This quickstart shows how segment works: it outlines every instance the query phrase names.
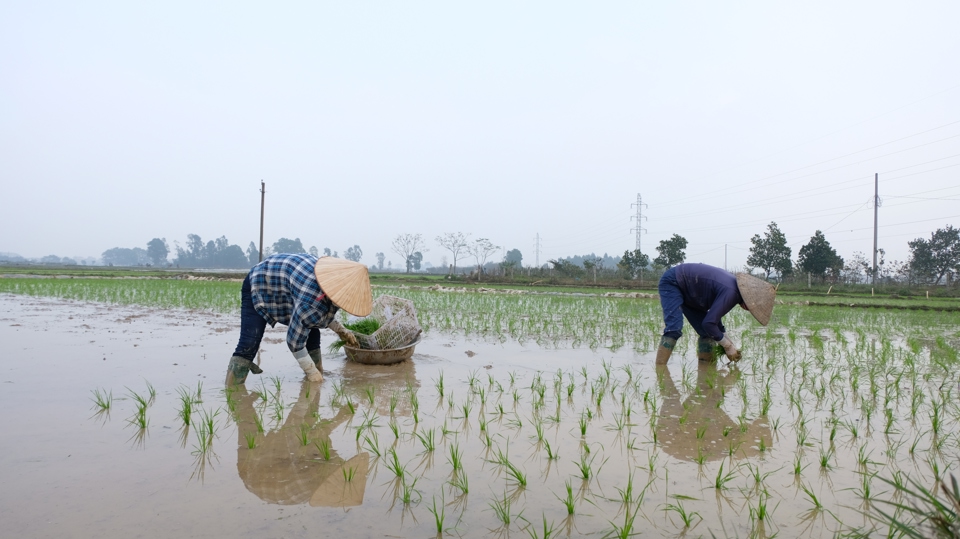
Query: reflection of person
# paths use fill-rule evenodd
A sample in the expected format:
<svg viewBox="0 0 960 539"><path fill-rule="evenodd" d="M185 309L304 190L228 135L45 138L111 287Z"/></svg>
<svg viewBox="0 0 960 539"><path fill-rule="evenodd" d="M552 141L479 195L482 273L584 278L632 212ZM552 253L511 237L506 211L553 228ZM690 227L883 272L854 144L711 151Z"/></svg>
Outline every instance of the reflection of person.
<svg viewBox="0 0 960 539"><path fill-rule="evenodd" d="M323 381L319 329L328 328L334 331L347 343L356 346L356 338L334 318L340 308L355 316L366 316L372 311L372 298L367 269L364 265L343 259L328 257L317 258L307 254L276 254L268 257L252 268L241 287L241 328L239 342L228 366L226 385L243 384L249 371L259 374L261 370L253 361L259 348L267 322L272 326L280 323L288 326L286 344L310 381Z"/></svg>
<svg viewBox="0 0 960 539"><path fill-rule="evenodd" d="M255 419L257 412L254 406L260 395L247 392L245 388L239 388L236 415L238 438L238 450L237 465L239 476L249 491L268 503L284 505L302 504L343 506L358 505L362 500L369 455L362 453L346 461L331 446L328 460L318 456L318 450L314 443L331 444L330 432L351 417L344 407L331 419L319 419L316 414L319 408L319 385L305 380L302 384L299 397L280 428L259 435ZM340 469L352 466L357 473L348 489ZM257 441L253 449L248 447L247 436ZM311 443L304 445L301 440L304 435Z"/></svg>
<svg viewBox="0 0 960 539"><path fill-rule="evenodd" d="M743 430L740 424L729 417L722 407L726 387L733 385L739 376L739 371L725 372L717 371L715 363L698 362L697 389L683 400L671 377L668 366L657 366L658 377L663 379L662 392L663 401L660 411L660 418L657 424L657 438L663 450L675 458L683 460L696 460L701 458L705 461L718 460L725 457L733 449L733 456L742 457L756 456L759 452L758 445L761 438L766 446L770 446L772 438L771 431L764 418L757 418Z"/></svg>
<svg viewBox="0 0 960 539"><path fill-rule="evenodd" d="M738 361L742 355L725 332L722 317L739 304L753 315L761 325L767 325L772 313L775 291L774 287L765 281L745 273L732 274L722 269L703 264L680 264L669 269L662 275L658 288L665 324L665 328L656 357L656 364L666 364L677 341L682 335L683 317L687 319L699 336L698 345L698 358L706 360L713 359L713 348L718 344L723 347L727 358Z"/></svg>

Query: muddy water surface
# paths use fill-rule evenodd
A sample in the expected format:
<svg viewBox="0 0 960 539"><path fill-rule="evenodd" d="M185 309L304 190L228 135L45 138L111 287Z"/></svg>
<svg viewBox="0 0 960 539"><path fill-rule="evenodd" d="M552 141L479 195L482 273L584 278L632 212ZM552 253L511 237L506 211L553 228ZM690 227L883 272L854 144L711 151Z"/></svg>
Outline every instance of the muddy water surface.
<svg viewBox="0 0 960 539"><path fill-rule="evenodd" d="M2 417L0 512L6 535L37 537L314 537L428 537L440 531L452 536L529 535L535 524L541 538L544 518L556 536L604 536L626 526L645 535L825 537L866 524L863 488L883 489L872 477L902 470L921 478L957 458L956 439L945 443L927 431L925 403L910 421L911 396L887 384L872 397L878 402L865 417L863 396L851 395L849 373L839 372L845 352L839 349L815 357L778 345L752 343L760 358L739 368L698 364L691 352L677 354L667 369L654 370L651 355L493 343L434 333L426 335L412 361L393 367L364 367L327 354L323 384L307 384L285 347L283 328L268 330L262 355L263 376L251 376L245 388L226 394L221 382L239 330L236 317L189 311L167 311L0 295L0 341L7 358L0 370ZM148 400L146 430L136 426L134 392ZM110 411L98 413L92 399L94 389L113 393ZM945 432L957 426L955 406L939 403ZM193 402L192 425L186 428L180 414L184 394ZM212 419L213 437L202 434L203 415ZM819 510L806 492L813 493L824 506ZM565 507L569 485L573 515Z"/></svg>

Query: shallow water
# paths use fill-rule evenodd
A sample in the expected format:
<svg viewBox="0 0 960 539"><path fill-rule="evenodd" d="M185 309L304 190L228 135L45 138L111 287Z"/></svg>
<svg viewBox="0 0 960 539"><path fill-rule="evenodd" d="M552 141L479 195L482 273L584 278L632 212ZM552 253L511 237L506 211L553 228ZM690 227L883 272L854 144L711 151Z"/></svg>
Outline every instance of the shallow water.
<svg viewBox="0 0 960 539"><path fill-rule="evenodd" d="M957 380L934 367L930 349L825 338L744 335L745 348L755 352L739 366L698 364L691 351L675 355L668 369L655 370L651 354L494 343L430 331L411 362L392 367L366 367L345 362L342 355L327 355L324 384L306 384L283 342L284 328L268 330L262 355L263 375L250 377L245 388L226 396L222 390L224 371L240 328L236 317L189 311L166 311L0 294L0 341L8 355L0 373L0 402L8 412L2 418L0 510L6 534L35 537L274 536L423 537L438 533L432 507L444 510L444 533L461 536L516 535L524 537L545 518L559 536L603 536L635 517L633 529L646 535L828 537L852 527L869 526L863 488L875 495L891 490L878 479L900 471L929 484L934 469L957 468ZM148 396L148 382L157 390L147 409L148 428L142 431L129 421L137 408L129 392ZM178 417L179 390L195 394L201 395L191 429ZM200 451L199 410L214 414L215 434L208 452ZM110 412L97 414L91 399L94 388L113 392ZM939 400L940 437L930 433L931 401ZM392 449L406 472L401 482L389 468ZM511 524L504 524L493 507L510 501ZM572 517L561 502L569 482L575 499ZM526 486L510 477L500 455L525 477ZM402 503L403 484L416 479L410 503ZM449 484L465 474L468 494ZM437 446L428 452L421 441L432 432ZM916 405L912 393L922 386L928 394ZM582 479L582 463L590 463L590 479ZM823 502L817 511L805 489ZM462 460L462 472L454 473L454 460ZM867 373L881 361L885 371ZM718 474L728 482L715 489ZM444 397L436 385L443 376Z"/></svg>

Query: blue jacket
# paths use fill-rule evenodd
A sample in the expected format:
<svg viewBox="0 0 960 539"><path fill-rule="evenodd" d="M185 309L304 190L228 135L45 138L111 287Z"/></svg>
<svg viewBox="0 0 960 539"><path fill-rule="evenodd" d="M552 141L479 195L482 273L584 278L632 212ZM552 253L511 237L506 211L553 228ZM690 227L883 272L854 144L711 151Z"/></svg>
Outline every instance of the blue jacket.
<svg viewBox="0 0 960 539"><path fill-rule="evenodd" d="M703 322L703 331L712 338L719 341L723 338L724 334L720 329L721 317L727 313L743 301L734 275L722 269L705 264L693 263L676 265L676 279L684 298L684 305L688 308L706 313Z"/></svg>

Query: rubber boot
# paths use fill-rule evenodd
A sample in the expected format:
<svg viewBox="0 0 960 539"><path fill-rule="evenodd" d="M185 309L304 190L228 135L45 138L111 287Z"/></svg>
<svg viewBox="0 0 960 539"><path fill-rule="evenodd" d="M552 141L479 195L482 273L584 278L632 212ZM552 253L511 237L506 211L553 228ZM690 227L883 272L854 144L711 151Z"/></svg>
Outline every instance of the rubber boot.
<svg viewBox="0 0 960 539"><path fill-rule="evenodd" d="M677 339L665 336L661 336L661 341L656 354L656 365L666 365L672 353L674 346L676 345Z"/></svg>
<svg viewBox="0 0 960 539"><path fill-rule="evenodd" d="M714 340L707 337L699 337L697 345L697 356L700 361L707 362L715 362L717 358L716 353L716 347L718 343Z"/></svg>
<svg viewBox="0 0 960 539"><path fill-rule="evenodd" d="M318 370L322 373L323 372L321 351L319 348L314 350L308 351L309 355L313 361Z"/></svg>
<svg viewBox="0 0 960 539"><path fill-rule="evenodd" d="M264 371L252 361L237 355L231 357L228 367L225 383L227 387L244 384L250 370L258 375Z"/></svg>

